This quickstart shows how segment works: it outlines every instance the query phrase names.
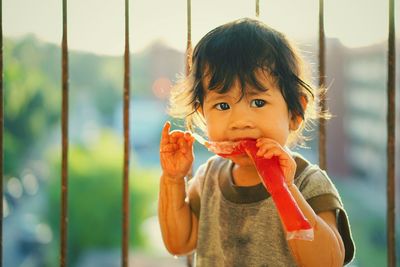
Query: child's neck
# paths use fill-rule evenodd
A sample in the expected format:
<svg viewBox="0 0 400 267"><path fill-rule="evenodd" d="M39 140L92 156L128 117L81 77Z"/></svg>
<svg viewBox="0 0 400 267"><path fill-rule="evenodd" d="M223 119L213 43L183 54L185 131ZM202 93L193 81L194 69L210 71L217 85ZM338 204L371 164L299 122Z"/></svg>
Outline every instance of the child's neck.
<svg viewBox="0 0 400 267"><path fill-rule="evenodd" d="M261 183L258 173L256 169L253 165L242 166L240 165L234 164L232 171L232 175L234 184L238 186L253 186L258 184Z"/></svg>

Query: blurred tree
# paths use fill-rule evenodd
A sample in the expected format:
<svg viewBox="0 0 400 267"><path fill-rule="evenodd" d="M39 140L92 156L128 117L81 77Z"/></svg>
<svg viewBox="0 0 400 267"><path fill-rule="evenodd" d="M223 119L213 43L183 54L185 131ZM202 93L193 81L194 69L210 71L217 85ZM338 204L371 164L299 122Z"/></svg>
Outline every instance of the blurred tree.
<svg viewBox="0 0 400 267"><path fill-rule="evenodd" d="M22 162L24 162L26 158L31 156L32 148L40 144L39 139L55 125L58 120L59 114L59 97L57 77L48 77L39 66L41 62L46 60L42 53L35 53L35 46L31 46L36 41L32 36L19 42L15 42L10 40L5 40L4 53L4 61L5 65L4 74L4 80L5 90L4 99L5 105L4 109L5 113L4 123L5 127L4 133L5 141L4 151L5 155L5 161L4 172L6 177L10 175L16 175Z"/></svg>
<svg viewBox="0 0 400 267"><path fill-rule="evenodd" d="M100 248L110 248L121 247L121 231L122 187L122 171L123 153L120 140L110 132L104 132L101 136L97 145L89 146L79 146L75 145L70 147L69 168L69 243L68 250L70 254L69 258L72 263L87 249ZM137 166L132 166L130 176L130 219L130 244L134 247L146 247L146 239L140 228L143 221L147 218L156 214L156 204L158 185L158 170L141 169ZM55 179L51 179L48 190L49 194L49 211L48 215L53 232L59 237L60 191L60 179L58 179L61 164L58 156L60 148L57 148L50 153L48 157L54 167L51 172Z"/></svg>
<svg viewBox="0 0 400 267"><path fill-rule="evenodd" d="M5 156L5 176L18 176L21 171L20 169L29 158L39 158L42 151L55 132L55 127L59 128L61 105L61 52L58 46L41 42L31 35L18 40L5 39L4 50L4 96L5 107L4 130L5 144L4 148ZM83 101L77 101L84 95L89 95L91 102L86 104L92 105L100 112L101 124L111 124L114 115L114 111L122 97L122 59L118 57L105 57L94 55L88 53L70 52L70 112L74 112L76 105L81 105Z"/></svg>
<svg viewBox="0 0 400 267"><path fill-rule="evenodd" d="M111 134L102 132L115 120L115 110L119 108L122 98L122 90L123 66L121 57L109 57L70 51L70 116L77 113L83 118L82 107L89 107L99 113L99 120L94 122L97 138L92 137L89 143L73 139L77 126L70 122L70 141L69 164L70 186L69 205L70 209L69 248L71 261L77 258L81 252L88 248L100 247L105 248L120 246L121 234L122 141ZM59 226L60 184L60 151L61 71L60 48L55 45L42 43L32 35L19 40L5 39L4 53L5 117L4 128L5 177L14 176L18 177L31 159L41 159L51 171L48 187L49 218L56 240ZM144 219L156 213L155 199L158 186L154 178L159 176L149 169L143 170L133 166L131 176L131 245L135 247L147 245L140 228L141 224ZM58 242L54 239L47 252L58 253ZM151 94L151 90L141 87L139 95ZM43 155L50 147L52 151L50 158ZM144 85L146 77L144 73L141 77ZM138 64L146 64L144 57ZM58 259L53 255L48 258ZM48 266L55 266L54 262Z"/></svg>
<svg viewBox="0 0 400 267"><path fill-rule="evenodd" d="M18 176L24 163L29 158L38 158L50 139L59 143L59 136L50 136L55 133L59 134L59 128L61 104L61 54L59 46L41 42L35 36L31 35L17 40L5 39L4 52L5 128L5 176ZM99 125L112 126L116 110L122 99L123 63L121 56L102 56L83 52L69 51L70 83L70 114L76 111L80 112L82 106L91 106L99 112ZM167 76L170 80L183 64L182 53L169 49L164 45L157 44L140 53L133 55L131 73L132 87L134 91L133 97L153 97L151 88L154 80L161 76ZM164 73L160 66L168 66L168 72Z"/></svg>

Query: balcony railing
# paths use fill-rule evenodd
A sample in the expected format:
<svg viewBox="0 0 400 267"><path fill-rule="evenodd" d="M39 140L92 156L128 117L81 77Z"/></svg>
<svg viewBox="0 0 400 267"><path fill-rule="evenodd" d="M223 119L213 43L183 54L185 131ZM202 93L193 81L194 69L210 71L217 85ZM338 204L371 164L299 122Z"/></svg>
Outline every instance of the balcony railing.
<svg viewBox="0 0 400 267"><path fill-rule="evenodd" d="M395 142L396 116L395 99L395 81L396 67L395 56L395 0L389 0L388 43L387 66L387 182L387 262L389 267L396 267L395 210ZM69 75L68 58L68 45L67 0L62 0L63 28L62 43L62 82L61 86L62 94L62 120L61 124L62 136L61 204L60 240L60 266L67 266L67 256L68 248L67 244L68 228L68 148L69 141L68 136L68 109L69 105L68 98L68 79ZM123 267L128 267L129 229L129 166L130 130L129 119L130 82L129 39L129 1L125 0L125 38L123 94L124 158L122 184L123 191L122 206L122 249L121 262ZM3 35L2 0L0 0L0 106L0 123L1 127L0 136L0 170L1 176L0 189L3 193L3 160L4 125L3 68ZM325 87L325 44L324 21L324 0L319 0L319 86ZM187 39L186 62L186 74L190 70L192 46L191 37L191 0L187 0ZM326 141L325 124L322 120L319 125L319 163L322 169L326 169ZM0 262L3 263L3 209L0 208ZM255 11L257 18L260 13L259 0L255 0ZM326 102L322 98L321 109L326 110ZM0 206L3 207L3 197L0 197ZM191 258L188 258L188 266L191 266Z"/></svg>

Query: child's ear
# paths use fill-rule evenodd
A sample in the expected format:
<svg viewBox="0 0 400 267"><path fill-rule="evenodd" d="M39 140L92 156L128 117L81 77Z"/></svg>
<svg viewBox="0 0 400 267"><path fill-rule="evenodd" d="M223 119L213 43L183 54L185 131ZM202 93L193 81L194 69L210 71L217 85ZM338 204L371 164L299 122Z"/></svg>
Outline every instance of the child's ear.
<svg viewBox="0 0 400 267"><path fill-rule="evenodd" d="M290 130L295 131L298 129L303 121L303 119L300 115L296 115L292 113L290 115L290 122L289 126ZM304 111L307 109L308 101L307 97L304 95L302 95L300 100L302 107Z"/></svg>
<svg viewBox="0 0 400 267"><path fill-rule="evenodd" d="M196 112L202 115L203 116L204 116L203 111L203 109L201 105L200 104L199 102L196 108Z"/></svg>

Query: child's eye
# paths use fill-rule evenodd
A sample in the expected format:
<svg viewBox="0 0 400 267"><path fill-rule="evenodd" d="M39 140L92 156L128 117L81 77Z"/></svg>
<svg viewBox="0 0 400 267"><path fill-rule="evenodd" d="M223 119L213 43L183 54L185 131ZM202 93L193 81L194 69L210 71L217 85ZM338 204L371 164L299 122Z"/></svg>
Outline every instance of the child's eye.
<svg viewBox="0 0 400 267"><path fill-rule="evenodd" d="M228 103L222 102L223 103L219 103L215 105L216 109L221 110L228 110L230 107Z"/></svg>
<svg viewBox="0 0 400 267"><path fill-rule="evenodd" d="M255 99L251 101L250 106L253 107L263 107L266 103L266 101L261 99Z"/></svg>

